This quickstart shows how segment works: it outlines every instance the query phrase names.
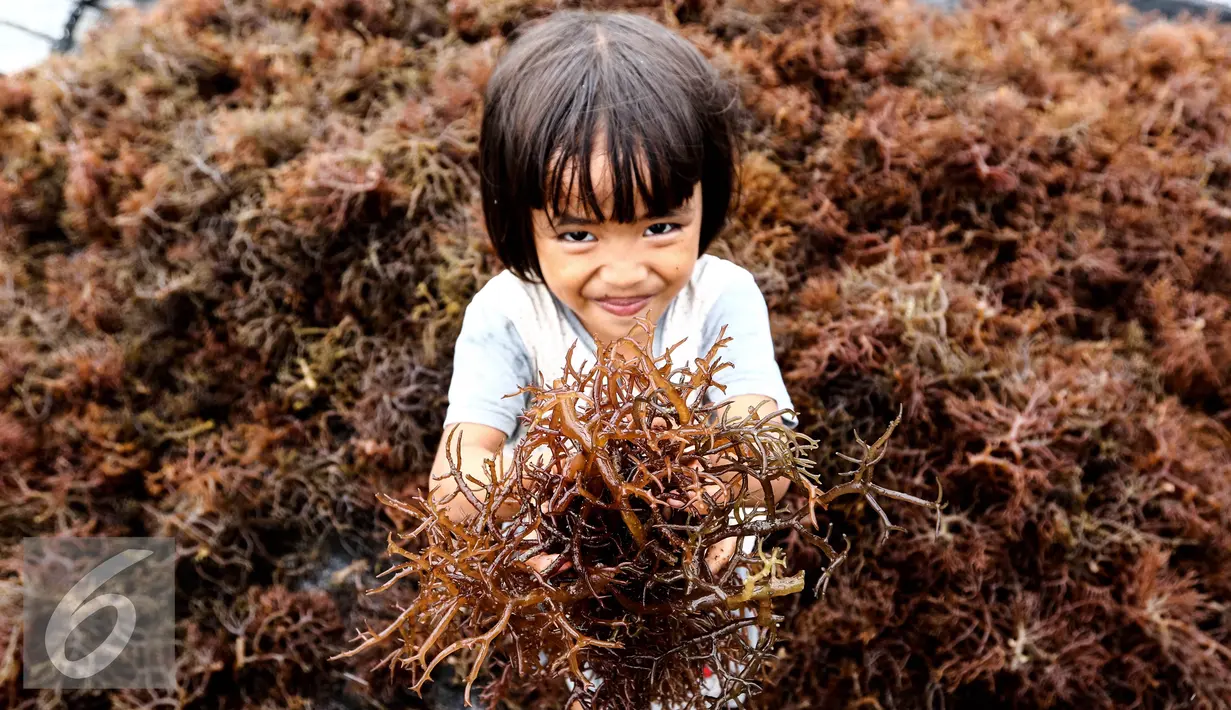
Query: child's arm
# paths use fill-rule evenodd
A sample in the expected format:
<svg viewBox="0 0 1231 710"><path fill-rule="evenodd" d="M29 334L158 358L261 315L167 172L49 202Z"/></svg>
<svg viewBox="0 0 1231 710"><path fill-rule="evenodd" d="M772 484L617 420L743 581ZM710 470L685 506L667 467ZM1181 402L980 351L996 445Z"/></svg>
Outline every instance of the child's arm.
<svg viewBox="0 0 1231 710"><path fill-rule="evenodd" d="M738 395L727 399L720 403L721 410L727 419L739 419L745 416L750 408L756 408L756 417L763 417L780 409L774 400L762 395ZM752 505L763 505L765 500L762 483L755 479L750 479L751 490L748 503ZM779 478L770 483L775 503L781 500L791 485L791 481L786 478ZM732 473L726 479L735 479L736 474ZM775 419L781 420L780 416Z"/></svg>
<svg viewBox="0 0 1231 710"><path fill-rule="evenodd" d="M476 514L477 510L464 492L459 492L458 480L452 474L446 452L451 435L454 439L449 451L460 472L462 480L476 500L482 503L486 501L486 492L483 487L491 482L483 461L492 459L497 477L503 475L498 454L503 447L507 435L503 431L486 425L473 423L459 423L446 426L432 467L429 488L429 502L438 507L444 516L459 523ZM506 503L497 512L497 519L505 519L516 512L516 507ZM458 438L460 436L460 458Z"/></svg>
<svg viewBox="0 0 1231 710"><path fill-rule="evenodd" d="M508 279L501 275L496 277L477 293L465 310L462 326L454 348L454 366L448 394L449 404L441 439L432 468L429 486L429 502L442 507L441 512L450 519L460 521L477 513L468 493L481 503L487 499L483 486L491 483L483 462L492 458L497 478L504 474L498 457L508 437L516 432L518 420L526 404L526 395L508 397L529 383L532 375L529 356L518 332L506 311L509 304L515 301L516 289L510 289ZM446 453L452 456L467 490L459 491L457 479L452 475ZM517 511L502 506L496 517L505 519Z"/></svg>
<svg viewBox="0 0 1231 710"><path fill-rule="evenodd" d="M717 340L723 329L730 342L719 356L734 366L716 373L716 382L725 386L725 392L714 390L710 394L722 398L718 403L726 420L746 417L750 408L755 408L757 417L763 417L781 409L794 409L776 360L767 304L752 274L741 268L725 262L715 274L721 290L706 318L703 335L703 346L707 348ZM749 504L763 504L766 498L759 481L752 480ZM790 487L789 479L779 479L772 484L773 501L778 502ZM777 419L791 429L797 425L797 418L791 413Z"/></svg>

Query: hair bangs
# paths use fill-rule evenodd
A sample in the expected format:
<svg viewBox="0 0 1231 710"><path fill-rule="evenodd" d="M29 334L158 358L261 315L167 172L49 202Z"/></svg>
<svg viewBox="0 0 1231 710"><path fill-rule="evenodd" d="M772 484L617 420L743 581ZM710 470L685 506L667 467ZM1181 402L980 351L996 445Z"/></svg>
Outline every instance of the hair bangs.
<svg viewBox="0 0 1231 710"><path fill-rule="evenodd" d="M595 222L611 221L629 223L666 214L690 198L703 173L705 155L703 141L689 129L701 125L685 100L671 99L658 87L649 89L627 73L605 71L602 65L594 67L597 81L585 81L574 106L570 106L557 121L546 120L545 125L559 127L558 135L542 135L546 145L556 148L545 163L540 208L545 210L552 221L566 213Z"/></svg>

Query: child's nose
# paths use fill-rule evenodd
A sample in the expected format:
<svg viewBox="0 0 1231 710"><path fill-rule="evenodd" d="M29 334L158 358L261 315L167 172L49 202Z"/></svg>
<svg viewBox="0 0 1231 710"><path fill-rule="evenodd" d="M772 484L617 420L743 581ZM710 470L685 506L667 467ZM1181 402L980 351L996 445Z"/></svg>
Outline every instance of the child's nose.
<svg viewBox="0 0 1231 710"><path fill-rule="evenodd" d="M605 264L602 273L604 281L613 288L632 288L644 282L648 272L646 266L638 260L622 259L616 258Z"/></svg>

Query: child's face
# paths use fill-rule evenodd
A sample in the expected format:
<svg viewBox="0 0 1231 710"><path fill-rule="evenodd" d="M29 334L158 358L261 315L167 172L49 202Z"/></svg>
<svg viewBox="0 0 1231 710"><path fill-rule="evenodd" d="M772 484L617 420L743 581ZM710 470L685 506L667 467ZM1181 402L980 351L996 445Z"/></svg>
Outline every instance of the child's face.
<svg viewBox="0 0 1231 710"><path fill-rule="evenodd" d="M578 200L571 200L572 206L556 217L554 228L543 209L532 212L536 251L544 281L553 294L576 313L584 326L602 343L627 335L639 316L655 322L690 278L699 253L702 199L700 182L696 184L692 197L670 215L640 218L631 224L587 222ZM602 200L603 214L612 215L611 179L605 156L596 155L591 164L591 174L598 182L594 189ZM646 208L638 199L637 215L644 217Z"/></svg>

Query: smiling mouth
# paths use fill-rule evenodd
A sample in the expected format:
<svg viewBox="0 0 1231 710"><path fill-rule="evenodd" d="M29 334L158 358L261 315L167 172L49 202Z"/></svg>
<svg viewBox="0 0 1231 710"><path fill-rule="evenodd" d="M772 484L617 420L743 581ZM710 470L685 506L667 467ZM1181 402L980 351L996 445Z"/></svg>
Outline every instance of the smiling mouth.
<svg viewBox="0 0 1231 710"><path fill-rule="evenodd" d="M603 309L614 315L624 317L635 315L643 311L649 304L651 300L650 296L630 298L610 298L600 299L596 301Z"/></svg>

